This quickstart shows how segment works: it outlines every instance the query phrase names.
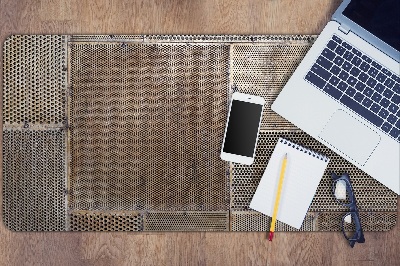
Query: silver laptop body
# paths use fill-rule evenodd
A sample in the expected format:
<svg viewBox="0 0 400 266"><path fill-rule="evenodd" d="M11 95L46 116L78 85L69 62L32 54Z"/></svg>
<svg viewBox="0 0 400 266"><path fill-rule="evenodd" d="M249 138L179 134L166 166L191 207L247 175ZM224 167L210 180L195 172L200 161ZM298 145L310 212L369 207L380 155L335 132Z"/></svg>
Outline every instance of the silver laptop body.
<svg viewBox="0 0 400 266"><path fill-rule="evenodd" d="M398 194L400 194L400 106L399 102L400 92L400 55L399 48L400 38L399 27L392 27L389 22L396 22L400 16L398 0L385 1L365 0L345 0L339 7L316 41L272 105L273 110L303 130Z"/></svg>

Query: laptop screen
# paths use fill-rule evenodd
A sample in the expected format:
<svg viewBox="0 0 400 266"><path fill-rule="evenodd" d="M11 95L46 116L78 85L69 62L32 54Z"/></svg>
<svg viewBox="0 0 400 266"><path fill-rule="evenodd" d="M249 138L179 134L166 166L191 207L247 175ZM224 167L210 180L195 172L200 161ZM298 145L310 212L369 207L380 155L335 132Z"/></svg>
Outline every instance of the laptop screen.
<svg viewBox="0 0 400 266"><path fill-rule="evenodd" d="M400 51L400 0L352 0L348 5L343 12L344 17L345 16L362 27L366 30L394 48L398 51Z"/></svg>

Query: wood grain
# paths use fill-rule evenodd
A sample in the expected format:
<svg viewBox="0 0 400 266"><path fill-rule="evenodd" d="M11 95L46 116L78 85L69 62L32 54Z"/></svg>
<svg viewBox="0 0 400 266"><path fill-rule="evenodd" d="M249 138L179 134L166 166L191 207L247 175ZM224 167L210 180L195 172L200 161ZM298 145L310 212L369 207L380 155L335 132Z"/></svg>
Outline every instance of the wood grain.
<svg viewBox="0 0 400 266"><path fill-rule="evenodd" d="M400 258L400 247L397 242L400 236L399 224L389 232L379 233L365 233L366 243L350 249L340 233L278 233L272 243L268 242L265 233L73 233L19 233L8 231L1 222L0 229L0 265L207 265L398 265ZM301 1L289 0L172 0L168 1L156 0L143 0L139 1L121 0L108 1L104 0L95 1L73 0L68 1L46 0L17 1L13 0L0 0L0 37L1 43L9 34L205 34L319 34L340 2L339 0L305 0Z"/></svg>

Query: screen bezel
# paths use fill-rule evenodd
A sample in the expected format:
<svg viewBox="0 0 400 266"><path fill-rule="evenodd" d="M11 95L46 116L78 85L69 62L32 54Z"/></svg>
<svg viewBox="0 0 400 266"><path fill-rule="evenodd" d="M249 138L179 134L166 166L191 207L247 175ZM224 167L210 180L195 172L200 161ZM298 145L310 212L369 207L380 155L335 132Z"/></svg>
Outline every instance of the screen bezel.
<svg viewBox="0 0 400 266"><path fill-rule="evenodd" d="M332 16L332 20L336 21L346 28L351 29L352 32L366 41L367 41L372 45L386 54L396 61L400 63L400 52L377 37L359 25L343 15L343 12L348 5L352 0L343 0L342 4L338 8Z"/></svg>
<svg viewBox="0 0 400 266"><path fill-rule="evenodd" d="M255 145L252 157L243 156L241 155L224 152L223 149L225 144L225 140L230 116L232 103L235 100L262 105L262 107L259 119L259 123L257 131L256 144L258 141L258 139L260 128L262 117L265 101L262 97L235 92L232 96L229 107L229 111L226 124L224 136L223 141L221 148L221 159L227 161L244 164L246 165L250 165L253 163L255 154L256 146L257 145Z"/></svg>

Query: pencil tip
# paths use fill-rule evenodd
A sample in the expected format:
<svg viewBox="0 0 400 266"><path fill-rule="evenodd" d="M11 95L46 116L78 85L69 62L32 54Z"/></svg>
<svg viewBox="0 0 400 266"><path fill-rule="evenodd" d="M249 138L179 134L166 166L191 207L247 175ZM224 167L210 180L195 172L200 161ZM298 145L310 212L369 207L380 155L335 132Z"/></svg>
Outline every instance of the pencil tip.
<svg viewBox="0 0 400 266"><path fill-rule="evenodd" d="M283 158L287 159L287 153L285 153L285 157Z"/></svg>

